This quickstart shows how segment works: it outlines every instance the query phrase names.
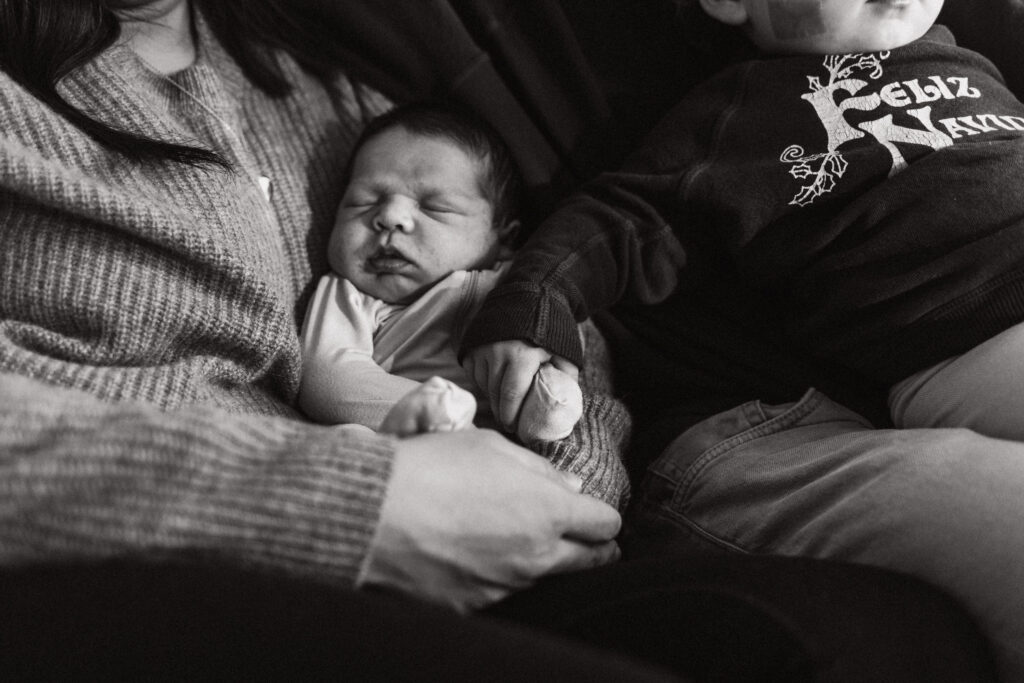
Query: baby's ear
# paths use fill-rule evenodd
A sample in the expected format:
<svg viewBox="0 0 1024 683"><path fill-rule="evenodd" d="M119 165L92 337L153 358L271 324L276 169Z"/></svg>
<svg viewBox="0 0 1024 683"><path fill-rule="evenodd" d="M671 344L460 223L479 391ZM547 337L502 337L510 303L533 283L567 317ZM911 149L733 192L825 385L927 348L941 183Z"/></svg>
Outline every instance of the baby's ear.
<svg viewBox="0 0 1024 683"><path fill-rule="evenodd" d="M519 236L522 226L520 220L511 220L503 226L498 229L499 233L499 243L500 247L499 254L499 259L506 260L512 258L519 240Z"/></svg>
<svg viewBox="0 0 1024 683"><path fill-rule="evenodd" d="M702 9L711 17L725 24L733 26L738 26L743 24L748 20L748 15L742 0L699 0Z"/></svg>

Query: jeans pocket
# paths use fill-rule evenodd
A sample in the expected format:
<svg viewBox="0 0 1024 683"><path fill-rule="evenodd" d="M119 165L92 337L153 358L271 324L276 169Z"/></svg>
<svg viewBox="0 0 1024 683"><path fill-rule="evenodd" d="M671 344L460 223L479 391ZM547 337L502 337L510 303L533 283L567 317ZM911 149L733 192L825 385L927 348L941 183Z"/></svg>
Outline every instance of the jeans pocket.
<svg viewBox="0 0 1024 683"><path fill-rule="evenodd" d="M705 534L687 519L687 500L689 487L708 466L741 446L764 436L783 431L802 421L827 399L814 389L810 389L798 401L781 404L767 404L755 400L708 418L687 430L673 441L649 466L645 475L634 494L634 503L631 513L631 532L634 537L656 536L663 539L667 534L665 525L675 525L687 538L686 544L693 546L693 539L698 539L697 547L707 541L713 546L735 549Z"/></svg>
<svg viewBox="0 0 1024 683"><path fill-rule="evenodd" d="M711 417L695 425L676 438L648 468L647 475L652 481L652 488L661 492L660 498L671 488L672 499L676 500L685 493L686 487L714 460L751 441L792 427L814 411L825 397L814 389L809 389L798 401L781 404L768 404L755 400ZM654 483L659 479L671 482L671 487Z"/></svg>

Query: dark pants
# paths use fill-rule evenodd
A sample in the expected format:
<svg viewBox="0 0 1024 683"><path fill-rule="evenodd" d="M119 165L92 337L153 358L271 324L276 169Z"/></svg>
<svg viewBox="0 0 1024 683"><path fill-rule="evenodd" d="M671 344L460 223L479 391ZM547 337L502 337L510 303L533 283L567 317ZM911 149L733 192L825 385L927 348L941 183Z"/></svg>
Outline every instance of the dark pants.
<svg viewBox="0 0 1024 683"><path fill-rule="evenodd" d="M466 618L395 596L361 593L223 568L121 563L27 568L0 572L0 680L76 679L288 679L478 681L634 681L682 679L717 681L990 681L987 653L971 623L948 599L917 582L879 571L811 561L744 557L703 558L665 557L552 578L477 617Z"/></svg>
<svg viewBox="0 0 1024 683"><path fill-rule="evenodd" d="M994 671L989 649L971 620L951 599L915 578L866 567L816 560L745 555L699 556L661 554L657 558L631 560L599 570L551 579L536 589L508 599L490 612L629 655L701 681L940 682L993 681Z"/></svg>

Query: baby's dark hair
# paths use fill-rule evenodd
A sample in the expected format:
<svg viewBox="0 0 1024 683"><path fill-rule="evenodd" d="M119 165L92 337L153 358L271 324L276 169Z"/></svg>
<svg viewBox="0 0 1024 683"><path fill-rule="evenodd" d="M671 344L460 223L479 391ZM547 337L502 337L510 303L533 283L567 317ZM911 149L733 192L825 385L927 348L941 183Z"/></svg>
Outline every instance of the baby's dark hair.
<svg viewBox="0 0 1024 683"><path fill-rule="evenodd" d="M417 102L399 106L371 120L363 130L352 149L346 179L351 177L351 166L360 149L372 138L388 130L401 128L413 134L434 137L452 142L468 154L483 162L485 170L480 180L483 196L491 203L494 226L502 227L519 217L523 188L523 182L518 168L505 142L491 125L473 113L449 104L433 102Z"/></svg>

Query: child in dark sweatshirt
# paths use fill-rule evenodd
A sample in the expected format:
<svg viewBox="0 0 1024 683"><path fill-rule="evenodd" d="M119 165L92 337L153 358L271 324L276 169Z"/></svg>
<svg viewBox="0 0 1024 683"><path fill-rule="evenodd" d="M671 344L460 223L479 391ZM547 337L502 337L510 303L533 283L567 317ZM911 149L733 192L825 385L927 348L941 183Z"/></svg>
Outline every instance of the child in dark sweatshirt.
<svg viewBox="0 0 1024 683"><path fill-rule="evenodd" d="M662 336L700 333L686 330L686 291L715 280L722 269L763 302L763 311L785 343L851 369L871 382L888 387L892 418L898 426L965 426L997 437L1024 439L1024 196L1024 106L1010 93L994 66L979 54L958 47L948 29L934 24L943 0L695 0L709 16L742 30L765 56L733 66L690 92L618 172L605 174L564 203L538 230L518 256L465 338L468 362L506 368L500 384L524 384L537 368L514 361L517 345L537 345L578 364L582 355L567 332L580 320L627 297L654 304L672 296L678 315L666 320Z"/></svg>

